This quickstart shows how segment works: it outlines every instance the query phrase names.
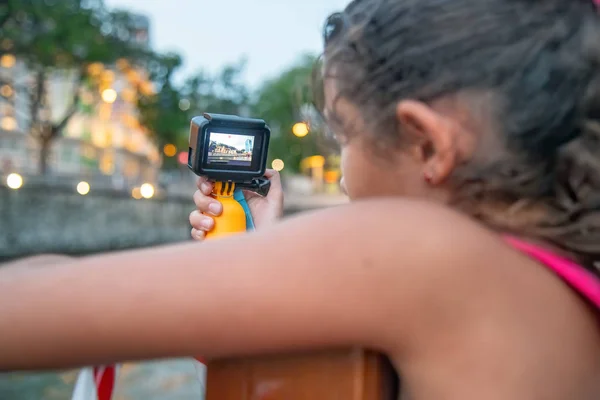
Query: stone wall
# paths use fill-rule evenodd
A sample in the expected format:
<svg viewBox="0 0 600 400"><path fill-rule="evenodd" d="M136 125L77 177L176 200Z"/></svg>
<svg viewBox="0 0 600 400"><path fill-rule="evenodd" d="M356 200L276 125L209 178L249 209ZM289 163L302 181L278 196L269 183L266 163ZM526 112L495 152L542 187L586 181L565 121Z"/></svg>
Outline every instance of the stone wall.
<svg viewBox="0 0 600 400"><path fill-rule="evenodd" d="M112 189L106 186L102 189L95 189L86 196L77 195L72 186L55 183L29 182L16 192L0 184L0 261L30 255L49 253L75 255L142 247L189 240L191 228L188 223L189 214L194 208L192 197L193 182L188 194L180 194L169 197L146 200L135 200L125 192ZM333 206L346 202L345 198L339 196L287 194L285 211L287 215L307 210Z"/></svg>
<svg viewBox="0 0 600 400"><path fill-rule="evenodd" d="M0 186L0 260L42 253L84 254L153 245L188 240L190 235L188 217L193 207L191 198L136 200L125 194L113 191L93 192L86 196L81 196L71 190L49 187L35 187L26 186L15 191Z"/></svg>

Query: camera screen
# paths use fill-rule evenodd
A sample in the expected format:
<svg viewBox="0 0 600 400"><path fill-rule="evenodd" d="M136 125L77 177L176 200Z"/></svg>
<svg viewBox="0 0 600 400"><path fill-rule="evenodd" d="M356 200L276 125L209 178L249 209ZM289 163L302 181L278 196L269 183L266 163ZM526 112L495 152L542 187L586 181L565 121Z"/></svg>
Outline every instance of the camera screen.
<svg viewBox="0 0 600 400"><path fill-rule="evenodd" d="M207 158L207 164L216 167L251 167L254 144L255 137L250 135L231 134L226 133L210 132L209 143Z"/></svg>

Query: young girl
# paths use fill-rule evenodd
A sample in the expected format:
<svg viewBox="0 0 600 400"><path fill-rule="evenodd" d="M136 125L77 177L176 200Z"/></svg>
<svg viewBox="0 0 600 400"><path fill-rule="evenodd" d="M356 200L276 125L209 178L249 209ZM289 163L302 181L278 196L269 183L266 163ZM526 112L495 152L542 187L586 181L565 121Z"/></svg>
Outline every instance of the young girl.
<svg viewBox="0 0 600 400"><path fill-rule="evenodd" d="M324 61L325 115L342 146L344 184L353 204L274 223L282 208L276 174L271 198L250 200L258 231L221 240L90 257L45 268L0 270L0 369L64 367L157 357L200 355L214 357L356 345L387 353L402 378L404 395L412 399L600 399L600 280L596 263L600 260L600 165L600 15L591 0L354 0L345 11L328 18ZM195 199L200 211L215 211L208 181L201 180ZM211 220L196 212L190 216L196 238L210 227Z"/></svg>

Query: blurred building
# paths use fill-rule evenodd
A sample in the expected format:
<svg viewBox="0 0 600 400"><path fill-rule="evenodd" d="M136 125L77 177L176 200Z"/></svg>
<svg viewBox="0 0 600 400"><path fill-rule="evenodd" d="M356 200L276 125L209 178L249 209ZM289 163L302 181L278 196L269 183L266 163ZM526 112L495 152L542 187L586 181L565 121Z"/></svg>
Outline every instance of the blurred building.
<svg viewBox="0 0 600 400"><path fill-rule="evenodd" d="M120 60L114 65L91 64L88 70L90 79L79 86L80 98L75 114L71 117L60 138L53 143L48 161L49 173L53 175L88 175L109 178L119 185L131 186L146 182L156 183L161 163L160 153L147 132L139 123L136 105L137 92L151 93L153 88L144 71L133 67L125 60ZM30 135L31 119L29 89L33 87L35 78L22 62L9 55L4 55L0 60L0 91L0 173L17 172L25 174L36 174L39 166L39 143ZM67 71L58 71L46 78L47 94L46 103L40 110L41 118L56 123L68 114L73 102L73 94L78 81L74 73ZM149 20L143 16L136 16L134 38L141 47L149 47Z"/></svg>

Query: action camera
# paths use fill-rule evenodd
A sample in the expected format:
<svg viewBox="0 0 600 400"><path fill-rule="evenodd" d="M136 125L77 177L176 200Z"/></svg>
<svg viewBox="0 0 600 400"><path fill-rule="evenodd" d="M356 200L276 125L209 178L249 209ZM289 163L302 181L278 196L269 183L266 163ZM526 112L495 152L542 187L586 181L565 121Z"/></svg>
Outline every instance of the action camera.
<svg viewBox="0 0 600 400"><path fill-rule="evenodd" d="M194 117L191 122L189 141L188 166L196 175L205 176L214 181L233 182L239 187L243 187L261 193L268 189L269 181L264 179L270 135L270 129L264 120L229 115L206 113L201 116Z"/></svg>

